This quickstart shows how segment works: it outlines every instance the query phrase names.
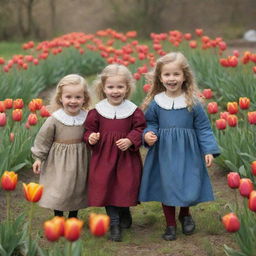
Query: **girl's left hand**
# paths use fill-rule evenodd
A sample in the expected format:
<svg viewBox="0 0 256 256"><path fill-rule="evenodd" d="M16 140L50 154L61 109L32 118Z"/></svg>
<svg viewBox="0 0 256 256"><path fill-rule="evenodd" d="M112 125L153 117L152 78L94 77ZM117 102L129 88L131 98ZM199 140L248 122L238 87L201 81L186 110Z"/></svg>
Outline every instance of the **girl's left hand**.
<svg viewBox="0 0 256 256"><path fill-rule="evenodd" d="M213 159L214 158L212 154L208 154L206 155L205 156L205 162L207 167L210 167L212 165Z"/></svg>
<svg viewBox="0 0 256 256"><path fill-rule="evenodd" d="M117 141L116 142L117 147L122 151L126 151L132 144L132 142L127 138L122 138L124 139L120 139Z"/></svg>

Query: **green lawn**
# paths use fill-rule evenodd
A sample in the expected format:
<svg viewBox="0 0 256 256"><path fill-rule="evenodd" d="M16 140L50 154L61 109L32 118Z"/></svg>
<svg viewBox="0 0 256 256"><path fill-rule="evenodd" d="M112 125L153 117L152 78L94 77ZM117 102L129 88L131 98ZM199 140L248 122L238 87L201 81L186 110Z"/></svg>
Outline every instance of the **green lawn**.
<svg viewBox="0 0 256 256"><path fill-rule="evenodd" d="M22 47L23 42L9 42L4 41L0 42L0 57L2 57L6 60L11 59L13 55L20 54L26 54L26 51L23 50Z"/></svg>

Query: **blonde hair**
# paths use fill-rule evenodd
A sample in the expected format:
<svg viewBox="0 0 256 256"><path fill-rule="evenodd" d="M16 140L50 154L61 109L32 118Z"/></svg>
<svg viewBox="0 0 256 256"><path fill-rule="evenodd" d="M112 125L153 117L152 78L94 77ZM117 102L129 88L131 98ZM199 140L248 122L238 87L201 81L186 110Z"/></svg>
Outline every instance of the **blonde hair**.
<svg viewBox="0 0 256 256"><path fill-rule="evenodd" d="M126 66L118 64L110 64L103 69L102 73L98 75L97 79L95 80L93 84L94 84L97 97L101 100L106 98L106 96L104 92L104 88L107 78L115 76L121 76L123 77L127 87L127 91L124 98L126 99L129 98L135 87L135 81L133 78L132 74Z"/></svg>
<svg viewBox="0 0 256 256"><path fill-rule="evenodd" d="M61 100L63 89L64 86L71 85L75 86L80 85L83 87L84 93L84 103L82 107L85 110L89 108L90 102L90 98L88 90L88 85L85 79L81 76L77 74L69 74L62 78L58 83L56 89L55 94L52 98L50 102L49 109L50 112L53 112L63 107Z"/></svg>
<svg viewBox="0 0 256 256"><path fill-rule="evenodd" d="M185 94L186 102L189 110L191 110L193 106L199 101L199 90L195 81L194 75L189 65L188 61L185 57L181 52L171 52L159 58L156 62L154 69L150 72L146 74L147 83L151 84L151 88L143 102L141 106L142 109L145 110L153 99L155 95L162 92L166 90L161 81L160 80L161 73L163 65L173 62L176 62L181 68L183 72L185 80L182 85L182 89Z"/></svg>

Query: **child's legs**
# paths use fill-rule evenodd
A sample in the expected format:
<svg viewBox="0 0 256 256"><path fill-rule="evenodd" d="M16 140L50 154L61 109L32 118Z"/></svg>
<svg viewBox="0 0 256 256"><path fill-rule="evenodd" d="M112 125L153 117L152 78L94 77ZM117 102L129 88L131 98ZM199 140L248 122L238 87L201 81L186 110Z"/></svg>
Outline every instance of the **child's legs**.
<svg viewBox="0 0 256 256"><path fill-rule="evenodd" d="M190 207L180 207L179 217L189 216L190 215L189 208Z"/></svg>
<svg viewBox="0 0 256 256"><path fill-rule="evenodd" d="M54 216L58 216L62 217L63 215L63 211L55 210L54 211Z"/></svg>
<svg viewBox="0 0 256 256"><path fill-rule="evenodd" d="M162 206L165 217L167 225L168 226L176 226L175 213L175 207L173 206L167 206L163 204L162 205Z"/></svg>
<svg viewBox="0 0 256 256"><path fill-rule="evenodd" d="M69 211L68 219L69 218L77 218L78 212L78 210L74 210L76 211Z"/></svg>
<svg viewBox="0 0 256 256"><path fill-rule="evenodd" d="M106 206L105 208L108 216L110 217L110 223L111 227L113 225L119 225L120 222L119 217L119 207L113 206Z"/></svg>

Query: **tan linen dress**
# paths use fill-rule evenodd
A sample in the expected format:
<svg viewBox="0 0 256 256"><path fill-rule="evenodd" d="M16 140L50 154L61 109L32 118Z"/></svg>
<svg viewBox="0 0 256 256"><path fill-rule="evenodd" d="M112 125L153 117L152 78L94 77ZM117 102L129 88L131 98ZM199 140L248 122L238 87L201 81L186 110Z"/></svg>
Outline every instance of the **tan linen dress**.
<svg viewBox="0 0 256 256"><path fill-rule="evenodd" d="M84 125L74 126L69 126L62 123L52 116L51 116L44 123L36 137L33 148L31 148L33 157L42 160L42 163L40 177L40 184L44 185L44 190L39 205L43 207L63 211L72 211L87 207L86 185L89 157L89 152L85 144L82 140L84 132Z"/></svg>

